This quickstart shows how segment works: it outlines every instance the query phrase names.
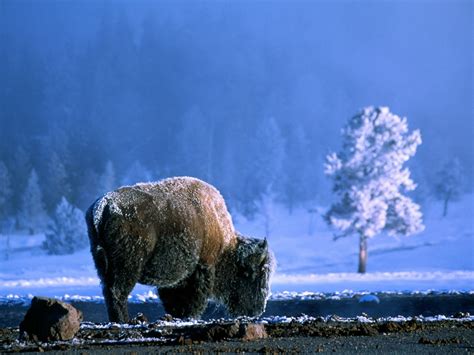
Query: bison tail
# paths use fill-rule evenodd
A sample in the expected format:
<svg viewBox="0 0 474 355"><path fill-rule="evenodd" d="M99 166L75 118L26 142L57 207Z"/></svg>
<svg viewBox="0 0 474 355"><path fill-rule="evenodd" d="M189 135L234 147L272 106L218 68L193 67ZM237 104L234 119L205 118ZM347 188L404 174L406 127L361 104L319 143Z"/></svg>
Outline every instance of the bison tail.
<svg viewBox="0 0 474 355"><path fill-rule="evenodd" d="M103 240L102 240L104 225L108 215L109 209L104 198L100 198L91 205L86 212L85 217L91 249L91 251L99 276L103 279L107 273L108 263L106 252L103 246Z"/></svg>

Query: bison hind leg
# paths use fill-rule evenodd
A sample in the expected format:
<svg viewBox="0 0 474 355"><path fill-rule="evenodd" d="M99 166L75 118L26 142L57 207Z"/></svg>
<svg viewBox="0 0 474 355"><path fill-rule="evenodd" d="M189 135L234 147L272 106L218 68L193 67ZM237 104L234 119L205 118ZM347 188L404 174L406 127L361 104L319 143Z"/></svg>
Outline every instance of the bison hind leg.
<svg viewBox="0 0 474 355"><path fill-rule="evenodd" d="M198 264L194 272L187 278L172 287L160 287L158 290L160 298L166 312L177 318L199 318L206 309L207 302L212 293L213 287L214 273L212 268Z"/></svg>
<svg viewBox="0 0 474 355"><path fill-rule="evenodd" d="M143 260L145 256L144 252L138 248L128 247L125 252L112 254L112 257L106 258L105 265L105 273L98 272L101 279L103 293L110 322L126 323L129 321L128 304L128 297L139 280L143 267ZM97 269L100 269L100 264L96 262Z"/></svg>

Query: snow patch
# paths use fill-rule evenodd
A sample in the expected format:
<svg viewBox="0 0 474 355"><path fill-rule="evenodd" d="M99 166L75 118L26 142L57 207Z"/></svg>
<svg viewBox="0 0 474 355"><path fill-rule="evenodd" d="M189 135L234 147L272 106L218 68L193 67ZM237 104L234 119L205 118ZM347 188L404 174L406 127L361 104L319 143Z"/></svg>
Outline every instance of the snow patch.
<svg viewBox="0 0 474 355"><path fill-rule="evenodd" d="M271 294L270 299L274 301L303 300L318 300L329 299L336 300L356 298L358 297L362 298L368 296L373 296L373 292L365 291L343 290L344 291L331 293L315 292L303 291L305 292L285 291ZM431 289L427 290L405 291L386 291L376 292L377 297L399 295L407 296L424 295L433 295L437 296L442 295L459 295L463 294L470 295L474 295L474 291L444 290L434 290Z"/></svg>
<svg viewBox="0 0 474 355"><path fill-rule="evenodd" d="M269 301L297 301L320 300L339 300L359 298L359 301L368 297L377 297L377 299L381 297L397 295L402 296L415 296L420 295L424 296L457 295L474 295L474 291L463 291L455 290L441 291L433 290L411 291L389 291L377 292L375 296L372 292L364 291L343 290L345 291L332 293L310 292L306 291L302 292L285 291L269 295ZM137 304L144 303L157 303L161 302L158 295L151 290L143 293L133 294L128 297L128 302ZM68 302L83 302L104 303L104 296L89 296L65 294L61 296L53 296L57 299ZM4 296L0 296L0 304L29 304L34 295L30 293L26 295L10 294Z"/></svg>
<svg viewBox="0 0 474 355"><path fill-rule="evenodd" d="M301 208L295 209L290 216L283 206L277 204L273 206L272 234L268 236L268 243L277 260L277 269L272 279L272 299L288 297L282 291L290 291L293 296L303 299L313 297L344 297L345 290L352 292L409 291L426 290L449 291L469 291L474 289L474 259L472 255L474 236L472 218L474 203L474 194L463 195L462 200L451 205L448 218L441 218L442 205L434 202L425 213L426 230L418 236L411 238L395 238L384 236L371 240L369 247L368 273L364 275L350 272L357 269L357 238L345 238L333 242L331 232L317 213ZM41 247L45 235L11 234L0 236L0 299L13 301L14 297L27 298L29 294L42 295L52 297L69 295L78 299L97 301L101 299L102 292L90 252L87 248L70 255L48 255ZM237 223L236 228L244 235L264 235L264 224L260 217L251 221L237 215L235 219ZM150 302L157 299L153 288L141 285L137 285L130 300L141 299ZM106 202L99 200L96 206Z"/></svg>
<svg viewBox="0 0 474 355"><path fill-rule="evenodd" d="M407 317L403 316L373 318L363 315L352 317L340 317L336 315L330 315L323 317L315 317L304 315L296 317L280 316L274 316L261 318L257 321L265 324L286 323L293 323L291 322L301 323L314 322L314 321L327 323L332 322L338 322L349 323L354 322L371 323L394 322L408 322L414 320L418 322L430 322L445 321L466 322L470 322L474 321L474 316L469 315L461 318L448 316L444 315Z"/></svg>
<svg viewBox="0 0 474 355"><path fill-rule="evenodd" d="M272 282L274 284L301 284L326 283L346 281L373 282L377 281L400 280L474 280L474 271L453 271L443 272L439 271L429 272L378 272L362 274L356 273L339 273L317 274L295 274L291 275L285 274L278 274L273 277Z"/></svg>
<svg viewBox="0 0 474 355"><path fill-rule="evenodd" d="M0 281L0 290L3 288L40 288L60 285L73 286L88 286L92 285L95 286L101 284L97 277L81 277L77 278L69 277L56 277L54 278L42 278L30 280L25 279L4 281Z"/></svg>

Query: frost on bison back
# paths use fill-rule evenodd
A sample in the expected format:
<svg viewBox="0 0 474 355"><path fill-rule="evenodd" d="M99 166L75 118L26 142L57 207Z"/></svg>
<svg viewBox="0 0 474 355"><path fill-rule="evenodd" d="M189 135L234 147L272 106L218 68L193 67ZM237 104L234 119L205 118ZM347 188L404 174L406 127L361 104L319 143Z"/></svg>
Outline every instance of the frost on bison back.
<svg viewBox="0 0 474 355"><path fill-rule="evenodd" d="M160 298L166 311L176 317L198 317L203 313L210 298L224 304L232 315L256 316L263 313L269 293L269 279L275 262L266 241L244 237L236 233L222 196L214 187L198 179L186 177L168 178L155 183L144 183L120 188L103 196L90 206L86 214L91 251L103 289L110 322L128 322L127 297L137 283L157 286Z"/></svg>

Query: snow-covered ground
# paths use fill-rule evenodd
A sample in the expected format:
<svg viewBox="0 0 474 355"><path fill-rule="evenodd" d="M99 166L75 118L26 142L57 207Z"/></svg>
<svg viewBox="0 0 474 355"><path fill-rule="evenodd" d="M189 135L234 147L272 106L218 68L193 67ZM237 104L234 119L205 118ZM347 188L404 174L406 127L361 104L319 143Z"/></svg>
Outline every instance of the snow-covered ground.
<svg viewBox="0 0 474 355"><path fill-rule="evenodd" d="M319 215L309 213L304 209L296 209L291 215L282 206L274 205L269 242L279 264L271 286L274 293L285 291L333 292L346 290L363 291L458 290L469 291L474 290L474 193L451 206L448 217L442 219L440 203L432 203L428 208L424 208L426 230L417 236L395 238L383 235L369 241L368 273L364 275L356 274L358 241L355 236L333 241L332 234ZM9 295L39 295L63 297L67 295L100 296L101 290L89 251L85 249L72 255L58 256L48 256L40 247L45 236L0 235L0 299L4 299ZM261 218L249 221L240 216L234 216L235 227L244 234L260 237L264 237L264 224ZM132 293L148 297L152 289L138 284ZM7 238L10 251L7 256Z"/></svg>
<svg viewBox="0 0 474 355"><path fill-rule="evenodd" d="M320 216L312 215L301 209L288 216L286 209L275 207L269 238L270 247L275 251L278 262L278 269L273 282L273 290L278 291L289 289L298 291L313 290L324 292L340 291L345 289L379 291L384 290L458 289L467 290L474 289L474 194L464 196L459 202L451 204L448 216L441 219L442 207L439 202L432 202L423 208L426 229L420 234L408 237L393 237L386 235L380 235L368 241L368 274L362 275L356 273L358 260L358 240L356 236L333 240L332 233ZM264 235L264 223L260 220L249 222L237 217L235 223L243 234L258 236ZM315 208L323 213L325 208Z"/></svg>

